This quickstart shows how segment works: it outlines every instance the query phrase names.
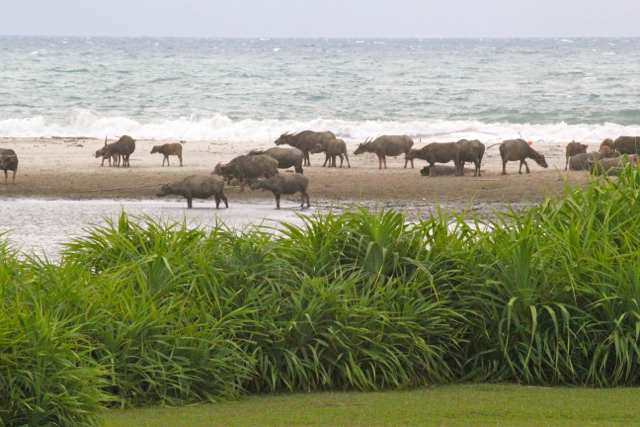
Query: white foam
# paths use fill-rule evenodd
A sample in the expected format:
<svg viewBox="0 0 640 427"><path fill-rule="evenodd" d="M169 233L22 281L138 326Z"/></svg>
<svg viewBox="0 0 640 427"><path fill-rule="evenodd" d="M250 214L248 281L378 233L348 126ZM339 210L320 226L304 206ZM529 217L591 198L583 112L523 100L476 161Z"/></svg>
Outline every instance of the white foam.
<svg viewBox="0 0 640 427"><path fill-rule="evenodd" d="M486 142L496 142L521 136L528 140L546 142L580 140L598 141L608 137L640 134L640 126L625 126L612 123L598 124L568 124L564 122L549 124L484 123L472 120L450 120L368 121L352 121L318 118L305 121L268 119L264 120L232 120L227 116L219 114L205 118L181 117L176 119L153 122L143 122L125 117L99 117L84 109L76 115L62 120L41 116L24 119L11 118L0 120L0 137L26 137L81 136L103 138L107 135L111 137L127 134L137 139L171 139L225 141L236 142L253 141L262 142L275 140L281 133L306 130L331 131L348 142L359 141L384 134L408 134L417 142L452 141L464 138L477 139Z"/></svg>

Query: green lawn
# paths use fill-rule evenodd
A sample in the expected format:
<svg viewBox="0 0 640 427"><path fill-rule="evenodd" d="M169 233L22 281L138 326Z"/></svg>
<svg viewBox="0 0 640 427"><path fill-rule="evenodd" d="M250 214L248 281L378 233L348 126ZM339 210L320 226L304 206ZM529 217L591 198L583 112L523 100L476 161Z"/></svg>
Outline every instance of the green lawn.
<svg viewBox="0 0 640 427"><path fill-rule="evenodd" d="M126 427L147 426L151 427L258 426L351 426L512 426L640 426L640 389L626 388L611 389L547 388L510 385L455 385L408 391L365 393L357 392L251 396L240 401L179 408L160 408L104 411L105 427Z"/></svg>

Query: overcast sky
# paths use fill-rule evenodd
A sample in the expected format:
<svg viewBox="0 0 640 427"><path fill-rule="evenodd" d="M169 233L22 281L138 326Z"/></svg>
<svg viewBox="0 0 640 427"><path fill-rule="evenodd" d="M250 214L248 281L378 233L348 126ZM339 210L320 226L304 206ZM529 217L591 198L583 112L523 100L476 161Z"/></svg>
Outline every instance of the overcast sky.
<svg viewBox="0 0 640 427"><path fill-rule="evenodd" d="M75 0L0 0L0 35L95 36L239 37L354 37L358 38L453 37L640 37L640 0L334 0Z"/></svg>

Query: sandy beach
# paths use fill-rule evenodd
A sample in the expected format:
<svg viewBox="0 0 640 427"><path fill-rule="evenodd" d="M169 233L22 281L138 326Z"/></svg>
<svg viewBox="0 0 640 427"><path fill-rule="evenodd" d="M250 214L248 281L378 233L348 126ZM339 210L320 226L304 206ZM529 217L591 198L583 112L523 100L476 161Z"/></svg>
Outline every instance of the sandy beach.
<svg viewBox="0 0 640 427"><path fill-rule="evenodd" d="M351 168L324 168L324 153L311 156L312 167L305 167L305 174L310 180L309 193L312 199L326 203L353 202L369 202L390 205L442 203L454 209L470 204L529 204L539 202L546 195L552 196L563 190L562 176L566 176L572 183L581 183L587 178L584 172L564 172L564 143L540 143L533 146L546 156L549 168L544 170L532 161L528 161L532 173L518 175L518 162L510 162L507 166L508 176L501 175L501 162L497 146L487 149L482 166L482 177L465 176L422 177L419 172L426 162L415 160L415 169L403 169L404 157L388 158L388 169L379 171L377 159L374 154L350 155ZM78 200L89 199L154 199L158 189L162 184L189 176L210 173L218 162L225 162L252 149L263 149L273 146L272 141L233 143L203 141L188 141L183 144L184 167L180 167L177 157L170 157L171 167L162 167L162 154L150 154L152 146L172 141L138 140L131 158L131 168L100 166L101 160L94 157L95 151L103 146L103 141L95 138L0 138L0 147L15 149L20 161L16 186L0 184L0 198L37 198ZM270 194L231 187L226 190L230 202L270 198ZM357 146L357 142L350 142L348 148L351 154ZM598 150L595 143L589 150ZM416 147L425 145L417 142Z"/></svg>

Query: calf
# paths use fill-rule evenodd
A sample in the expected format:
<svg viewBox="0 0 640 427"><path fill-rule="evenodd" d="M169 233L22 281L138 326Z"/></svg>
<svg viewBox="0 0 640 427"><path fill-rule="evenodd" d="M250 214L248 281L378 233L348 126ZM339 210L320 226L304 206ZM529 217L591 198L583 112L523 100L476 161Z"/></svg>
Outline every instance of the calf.
<svg viewBox="0 0 640 427"><path fill-rule="evenodd" d="M296 174L279 175L266 179L260 179L255 181L250 188L253 190L262 189L271 191L275 195L277 209L280 209L280 198L282 194L291 195L300 192L301 194L301 208L304 208L305 198L307 203L307 207L310 207L309 195L307 194L308 180L304 175Z"/></svg>
<svg viewBox="0 0 640 427"><path fill-rule="evenodd" d="M178 157L180 162L180 167L184 166L183 165L182 150L182 145L179 143L168 143L166 144L153 146L150 154L159 153L163 154L164 158L163 157L162 167L164 167L165 159L170 168L169 157L170 155L174 155Z"/></svg>
<svg viewBox="0 0 640 427"><path fill-rule="evenodd" d="M326 153L325 163L324 161L323 167L325 167L330 159L331 159L330 167L336 167L336 157L339 156L341 160L340 168L342 168L343 163L345 156L350 169L350 165L347 151L346 144L343 139L333 139L318 144L308 152L313 154L322 152Z"/></svg>

